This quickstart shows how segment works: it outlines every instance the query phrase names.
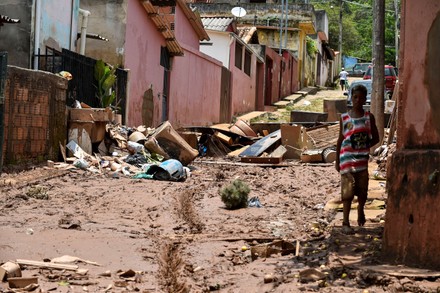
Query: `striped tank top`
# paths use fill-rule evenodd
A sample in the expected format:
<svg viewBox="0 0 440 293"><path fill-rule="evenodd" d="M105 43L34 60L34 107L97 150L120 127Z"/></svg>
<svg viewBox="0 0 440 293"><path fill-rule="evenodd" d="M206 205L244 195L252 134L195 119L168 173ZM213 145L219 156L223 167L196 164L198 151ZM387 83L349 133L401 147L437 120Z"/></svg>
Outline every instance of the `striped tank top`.
<svg viewBox="0 0 440 293"><path fill-rule="evenodd" d="M343 174L351 172L359 172L368 168L369 155L371 135L370 118L370 114L368 111L364 111L364 115L359 118L353 118L347 113L341 114L342 124L342 131L343 139L340 152L340 173Z"/></svg>

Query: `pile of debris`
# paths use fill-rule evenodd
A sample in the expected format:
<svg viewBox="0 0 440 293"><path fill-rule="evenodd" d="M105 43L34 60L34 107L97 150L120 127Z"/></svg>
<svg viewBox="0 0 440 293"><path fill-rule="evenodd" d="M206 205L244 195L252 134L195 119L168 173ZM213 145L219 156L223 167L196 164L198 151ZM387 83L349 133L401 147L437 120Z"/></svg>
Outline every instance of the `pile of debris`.
<svg viewBox="0 0 440 293"><path fill-rule="evenodd" d="M192 162L198 155L198 151L194 149L176 132L167 120L157 128L152 129L141 126L135 128L131 128L112 123L106 123L105 134L102 141L97 146L97 150L91 154L85 151L80 144L80 140L70 140L66 146L68 153L63 152L64 161L68 165L60 164L55 165L58 167L72 168L71 162L74 167L97 173L111 173L113 177L117 177L121 175L130 176L134 178L141 178L178 181L183 180L189 175L189 169L185 166Z"/></svg>
<svg viewBox="0 0 440 293"><path fill-rule="evenodd" d="M108 118L109 112L88 109L86 114L80 113L81 119L72 120L73 115L71 114L69 133L68 154L64 151L63 155L66 165L56 164L62 167L75 167L97 173L110 173L115 177L122 175L143 178L166 180L183 180L190 174L187 166L197 157L225 157L245 163L269 165L279 165L286 160L299 160L306 163L315 162L334 162L336 154L335 149L339 129L339 125L333 124L323 124L308 128L299 124L285 123L273 125L251 125L243 119L239 119L233 124L219 124L208 127L188 127L175 130L169 122L165 121L156 128L148 128L142 125L134 128L130 128ZM91 128L84 130L85 119L92 116Z"/></svg>

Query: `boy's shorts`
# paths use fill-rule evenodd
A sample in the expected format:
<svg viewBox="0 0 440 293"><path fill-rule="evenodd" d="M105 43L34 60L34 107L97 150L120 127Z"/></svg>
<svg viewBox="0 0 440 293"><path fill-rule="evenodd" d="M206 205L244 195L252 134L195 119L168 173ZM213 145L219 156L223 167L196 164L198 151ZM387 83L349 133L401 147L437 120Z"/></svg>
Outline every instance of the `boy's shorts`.
<svg viewBox="0 0 440 293"><path fill-rule="evenodd" d="M354 196L356 196L360 199L367 200L368 189L368 185L369 179L368 170L364 170L359 172L342 174L341 177L341 198L344 202L344 200L353 200Z"/></svg>

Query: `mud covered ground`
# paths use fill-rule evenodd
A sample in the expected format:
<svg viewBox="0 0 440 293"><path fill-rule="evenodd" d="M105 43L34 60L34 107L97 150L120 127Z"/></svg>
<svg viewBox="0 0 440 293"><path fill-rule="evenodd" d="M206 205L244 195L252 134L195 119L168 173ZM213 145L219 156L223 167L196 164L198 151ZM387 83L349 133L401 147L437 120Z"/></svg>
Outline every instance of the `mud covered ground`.
<svg viewBox="0 0 440 293"><path fill-rule="evenodd" d="M0 177L0 262L20 260L49 261L65 255L80 258L75 264L82 270L62 270L22 265L22 275L38 277L38 292L242 292L435 292L440 285L436 278L412 278L380 272L376 269L386 267L379 262L383 224L376 219L369 219L363 229L356 227L353 235L342 234L340 230L341 221L336 210L324 208L327 202L339 196L339 176L332 165L321 164L313 165L291 162L289 166L277 168L239 165L231 161L198 159L191 164L191 177L183 182L174 182L127 178L122 175L114 176L110 173L96 174L77 169L63 170L41 167L18 173L3 173ZM252 189L248 197L258 197L262 207L249 207L236 210L226 210L218 191L237 177L242 180ZM2 292L8 292L8 282L2 282L0 286ZM378 191L385 197L385 188Z"/></svg>

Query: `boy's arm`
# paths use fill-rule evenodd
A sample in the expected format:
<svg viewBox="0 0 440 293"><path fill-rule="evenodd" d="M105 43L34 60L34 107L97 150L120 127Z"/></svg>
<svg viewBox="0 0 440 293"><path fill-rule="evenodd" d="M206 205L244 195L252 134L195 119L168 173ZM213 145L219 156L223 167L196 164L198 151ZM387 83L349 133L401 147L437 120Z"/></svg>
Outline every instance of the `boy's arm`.
<svg viewBox="0 0 440 293"><path fill-rule="evenodd" d="M341 145L343 140L342 129L342 118L340 118L339 121L339 134L336 147L336 156L335 167L338 172L340 171L340 155Z"/></svg>
<svg viewBox="0 0 440 293"><path fill-rule="evenodd" d="M374 115L371 113L370 112L370 117L371 133L372 137L370 141L370 146L372 146L376 145L379 141L379 133L376 124Z"/></svg>

